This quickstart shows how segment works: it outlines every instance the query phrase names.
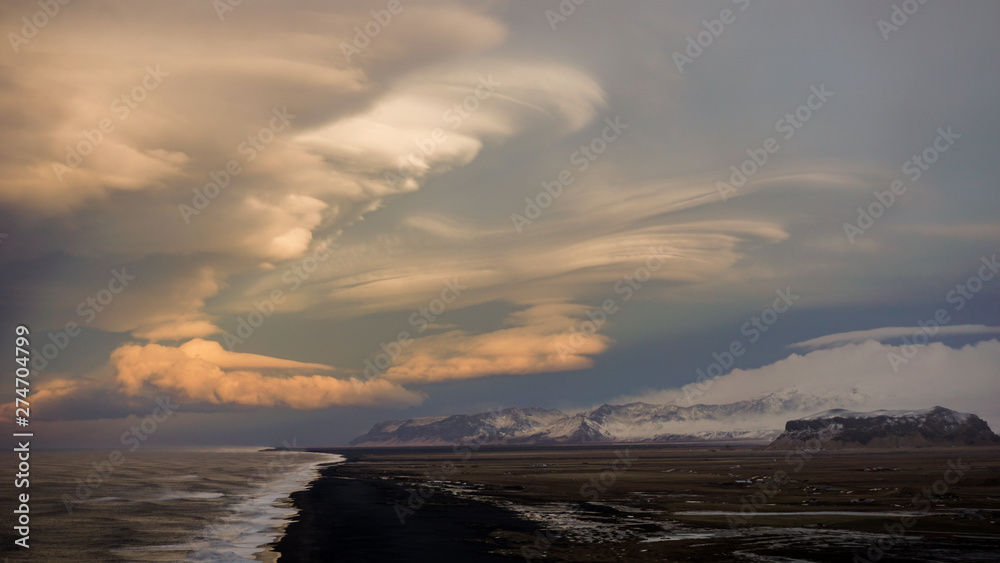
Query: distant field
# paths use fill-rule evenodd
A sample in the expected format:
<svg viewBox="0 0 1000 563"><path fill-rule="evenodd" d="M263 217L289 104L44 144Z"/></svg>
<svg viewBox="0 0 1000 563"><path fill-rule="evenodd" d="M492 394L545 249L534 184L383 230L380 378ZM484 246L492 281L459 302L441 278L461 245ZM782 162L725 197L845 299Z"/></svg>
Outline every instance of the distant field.
<svg viewBox="0 0 1000 563"><path fill-rule="evenodd" d="M547 534L522 537L498 528L491 532L507 554L545 561L614 561L757 560L759 556L818 561L989 561L1000 549L1000 450L993 448L954 448L834 451L769 451L758 447L611 445L595 447L535 448L438 448L378 450L335 449L355 459L336 474L366 480L390 478L414 490L410 497L398 499L399 505L416 508L408 518L418 518L423 504L461 502L462 498L489 500L543 525Z"/></svg>

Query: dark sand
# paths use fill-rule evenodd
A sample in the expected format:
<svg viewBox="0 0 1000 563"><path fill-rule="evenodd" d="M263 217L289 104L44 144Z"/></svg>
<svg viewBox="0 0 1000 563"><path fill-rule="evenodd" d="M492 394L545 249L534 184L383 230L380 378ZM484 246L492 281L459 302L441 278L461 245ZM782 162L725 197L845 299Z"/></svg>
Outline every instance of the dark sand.
<svg viewBox="0 0 1000 563"><path fill-rule="evenodd" d="M491 532L517 530L526 535L533 533L538 526L518 520L505 511L485 503L459 501L445 494L434 494L411 514L405 514L402 525L394 507L396 503L406 506L410 495L402 486L389 480L339 477L337 465L321 469L321 476L309 489L291 495L300 515L287 527L285 536L276 545L280 562L317 561L360 562L397 561L428 562L457 561L510 562L510 558L493 555L491 551L506 546L505 542L491 536Z"/></svg>
<svg viewBox="0 0 1000 563"><path fill-rule="evenodd" d="M616 445L612 446L529 448L486 447L459 455L452 448L323 450L348 456L350 462L327 469L311 489L294 497L302 514L277 546L282 562L314 560L361 561L521 561L552 562L605 561L943 561L998 561L1000 550L1000 451L996 448L942 448L806 452L769 451L758 447ZM433 495L401 526L392 506L411 499L406 489L421 486ZM900 528L901 513L918 514L923 506L926 511L894 537L885 526ZM968 468L944 491L943 480L955 463ZM716 514L685 514L694 511L741 512L748 517L737 520ZM893 471L863 471L867 467L882 467ZM760 505L747 511L755 494ZM775 487L779 470L786 474Z"/></svg>

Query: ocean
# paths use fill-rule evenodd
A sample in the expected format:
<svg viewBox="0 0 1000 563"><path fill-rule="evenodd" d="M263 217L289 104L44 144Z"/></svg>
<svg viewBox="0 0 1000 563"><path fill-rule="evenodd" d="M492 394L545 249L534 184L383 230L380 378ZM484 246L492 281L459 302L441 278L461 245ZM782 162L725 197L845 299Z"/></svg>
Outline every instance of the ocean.
<svg viewBox="0 0 1000 563"><path fill-rule="evenodd" d="M288 519L296 514L288 498L292 492L304 489L318 474L319 466L344 461L341 456L289 451L263 451L259 448L207 448L195 449L142 450L112 459L106 450L56 450L32 452L29 489L13 489L13 481L3 485L5 522L12 522L15 493L30 492L30 521L29 550L15 545L14 523L4 527L0 555L7 561L274 561L278 555L268 547L281 536Z"/></svg>

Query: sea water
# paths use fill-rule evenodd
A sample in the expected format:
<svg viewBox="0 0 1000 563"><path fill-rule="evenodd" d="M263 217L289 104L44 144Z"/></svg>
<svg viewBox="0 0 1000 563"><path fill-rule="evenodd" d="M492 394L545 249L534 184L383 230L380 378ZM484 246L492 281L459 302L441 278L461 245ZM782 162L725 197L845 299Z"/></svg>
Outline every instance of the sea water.
<svg viewBox="0 0 1000 563"><path fill-rule="evenodd" d="M13 561L273 561L276 556L268 546L280 538L287 520L295 514L288 495L304 488L317 476L319 465L344 461L341 456L289 451L262 451L258 448L208 448L196 449L141 450L110 461L107 451L85 450L32 452L30 488L14 490L11 482L3 486L6 514L0 556ZM15 493L30 493L30 549L14 546L13 517Z"/></svg>

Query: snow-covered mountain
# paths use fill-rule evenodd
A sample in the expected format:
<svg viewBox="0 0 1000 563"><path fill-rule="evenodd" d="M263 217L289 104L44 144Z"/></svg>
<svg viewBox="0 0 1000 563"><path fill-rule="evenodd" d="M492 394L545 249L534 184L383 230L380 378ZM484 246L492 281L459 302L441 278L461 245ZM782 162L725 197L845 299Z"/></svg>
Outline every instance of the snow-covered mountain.
<svg viewBox="0 0 1000 563"><path fill-rule="evenodd" d="M713 440L740 439L770 440L777 436L788 419L825 409L863 404L865 397L855 392L846 396L817 397L804 394L793 388L751 399L723 405L656 405L638 402L624 405L603 405L592 410L571 414L552 409L530 408L512 408L469 415L458 415L391 421L376 424L368 433L353 440L351 446L401 446L477 444L555 444L668 441L699 439Z"/></svg>
<svg viewBox="0 0 1000 563"><path fill-rule="evenodd" d="M958 412L938 406L927 410L857 412L841 409L832 409L786 423L785 430L770 446L777 449L808 447L838 448L955 445L1000 445L1000 437L993 433L987 423L974 414Z"/></svg>

